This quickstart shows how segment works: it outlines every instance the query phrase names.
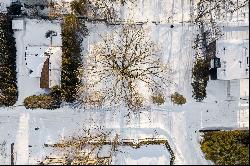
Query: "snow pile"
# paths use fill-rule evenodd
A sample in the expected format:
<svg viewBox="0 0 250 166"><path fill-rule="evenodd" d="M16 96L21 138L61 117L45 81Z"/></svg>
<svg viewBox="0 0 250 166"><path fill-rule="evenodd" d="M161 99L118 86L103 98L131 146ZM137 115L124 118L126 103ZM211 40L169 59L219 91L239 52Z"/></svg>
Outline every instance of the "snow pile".
<svg viewBox="0 0 250 166"><path fill-rule="evenodd" d="M187 96L191 96L191 74L193 59L194 51L192 47L192 41L194 40L195 32L196 28L192 26L182 26L174 23L174 28L170 28L172 24L161 24L157 25L153 23L149 23L142 26L146 29L146 32L149 36L160 48L162 55L163 59L170 67L173 71L173 80L174 84L168 88L168 94L174 93L176 91ZM89 35L84 39L83 44L83 55L88 55L91 51L94 45L101 41L102 41L102 36L108 35L112 36L112 34L119 30L123 26L110 26L108 28L105 24L97 23L88 23L87 26L89 30Z"/></svg>

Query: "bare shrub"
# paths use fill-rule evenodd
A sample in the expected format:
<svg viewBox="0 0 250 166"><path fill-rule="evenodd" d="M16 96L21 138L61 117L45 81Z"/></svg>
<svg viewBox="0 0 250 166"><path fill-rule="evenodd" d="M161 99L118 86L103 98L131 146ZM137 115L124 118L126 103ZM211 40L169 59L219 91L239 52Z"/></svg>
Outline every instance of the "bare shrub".
<svg viewBox="0 0 250 166"><path fill-rule="evenodd" d="M177 92L175 92L175 93L171 95L171 101L176 104L181 105L186 104L186 98L182 95Z"/></svg>
<svg viewBox="0 0 250 166"><path fill-rule="evenodd" d="M165 103L165 96L160 93L159 94L153 95L151 97L153 103L159 105L161 105Z"/></svg>

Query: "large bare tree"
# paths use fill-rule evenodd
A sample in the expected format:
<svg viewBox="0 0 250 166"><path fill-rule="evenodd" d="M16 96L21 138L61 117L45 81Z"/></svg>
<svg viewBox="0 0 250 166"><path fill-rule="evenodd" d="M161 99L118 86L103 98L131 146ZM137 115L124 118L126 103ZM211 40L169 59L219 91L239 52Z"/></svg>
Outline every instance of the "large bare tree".
<svg viewBox="0 0 250 166"><path fill-rule="evenodd" d="M164 93L164 90L169 84L171 82L169 78L170 74L170 70L167 64L164 64L162 58L161 50L150 38L147 34L146 30L144 30L142 26L131 25L127 25L122 27L120 31L115 31L113 34L102 37L102 41L94 45L87 59L87 64L88 86L85 90L95 89L93 91L98 91L104 101L113 104L119 104L123 103L130 108L137 108L143 105L143 95L140 91L142 87L146 87L148 92L143 92L146 93Z"/></svg>

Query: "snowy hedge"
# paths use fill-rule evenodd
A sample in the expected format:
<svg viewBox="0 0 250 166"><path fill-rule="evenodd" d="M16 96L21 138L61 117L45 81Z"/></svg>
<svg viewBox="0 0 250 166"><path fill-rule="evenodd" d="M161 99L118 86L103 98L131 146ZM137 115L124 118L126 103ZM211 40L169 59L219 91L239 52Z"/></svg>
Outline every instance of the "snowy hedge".
<svg viewBox="0 0 250 166"><path fill-rule="evenodd" d="M213 132L209 132L204 134L204 138L201 144L201 148L202 150L205 154L206 159L209 160L213 161L216 165L249 165L249 130L247 131L231 131Z"/></svg>
<svg viewBox="0 0 250 166"><path fill-rule="evenodd" d="M51 92L48 94L39 95L37 96L35 95L28 97L24 100L24 104L27 109L35 109L39 108L44 109L55 109L60 108L60 106L62 102L62 92L60 87L59 86L55 86L51 88Z"/></svg>
<svg viewBox="0 0 250 166"><path fill-rule="evenodd" d="M36 95L28 97L24 100L24 104L27 109L35 109L39 108L44 109L55 109L60 107L60 105L58 105L57 101L50 95L43 95L35 96Z"/></svg>
<svg viewBox="0 0 250 166"><path fill-rule="evenodd" d="M8 15L0 14L0 106L11 106L15 104L17 100L17 88L16 67L16 56L15 39L13 36L12 24L11 19Z"/></svg>
<svg viewBox="0 0 250 166"><path fill-rule="evenodd" d="M60 106L62 102L62 91L60 87L59 86L55 86L51 88L51 91L49 95L54 99L54 102L57 107L61 107Z"/></svg>
<svg viewBox="0 0 250 166"><path fill-rule="evenodd" d="M197 57L193 68L192 71L192 75L193 81L191 85L192 85L193 89L193 97L196 101L200 102L204 100L207 96L207 94L206 90L209 79L209 75L210 61L209 59L205 59L203 58Z"/></svg>
<svg viewBox="0 0 250 166"><path fill-rule="evenodd" d="M82 63L81 58L81 43L82 41L80 37L79 30L79 26L80 26L77 18L72 14L71 15L65 16L63 25L62 26L62 42L63 46L62 51L63 52L62 57L62 67L61 80L62 94L63 99L67 102L73 102L76 100L77 88L80 83L79 73L78 70Z"/></svg>

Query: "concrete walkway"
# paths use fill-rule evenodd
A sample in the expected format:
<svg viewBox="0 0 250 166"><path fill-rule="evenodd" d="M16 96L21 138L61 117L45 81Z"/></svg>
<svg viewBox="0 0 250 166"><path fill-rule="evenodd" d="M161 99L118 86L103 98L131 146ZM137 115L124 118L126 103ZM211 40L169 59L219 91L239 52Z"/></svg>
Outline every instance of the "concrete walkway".
<svg viewBox="0 0 250 166"><path fill-rule="evenodd" d="M17 134L15 142L15 154L16 164L19 165L24 165L28 164L29 154L28 143L29 145L29 114L27 113L22 113L20 116L19 124L19 128Z"/></svg>

